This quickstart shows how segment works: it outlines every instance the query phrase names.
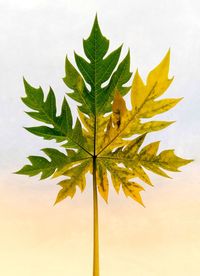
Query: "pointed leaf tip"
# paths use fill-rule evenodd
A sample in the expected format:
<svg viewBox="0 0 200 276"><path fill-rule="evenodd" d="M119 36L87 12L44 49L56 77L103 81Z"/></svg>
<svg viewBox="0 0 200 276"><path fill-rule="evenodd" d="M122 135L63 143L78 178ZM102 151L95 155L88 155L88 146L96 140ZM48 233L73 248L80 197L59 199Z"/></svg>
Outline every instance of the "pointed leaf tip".
<svg viewBox="0 0 200 276"><path fill-rule="evenodd" d="M165 56L166 57L170 59L171 52L171 48L169 48Z"/></svg>
<svg viewBox="0 0 200 276"><path fill-rule="evenodd" d="M98 16L97 11L95 15L95 20L93 20L98 22Z"/></svg>
<svg viewBox="0 0 200 276"><path fill-rule="evenodd" d="M92 30L95 29L99 29L100 30L99 22L97 13L96 12L95 18L93 24Z"/></svg>

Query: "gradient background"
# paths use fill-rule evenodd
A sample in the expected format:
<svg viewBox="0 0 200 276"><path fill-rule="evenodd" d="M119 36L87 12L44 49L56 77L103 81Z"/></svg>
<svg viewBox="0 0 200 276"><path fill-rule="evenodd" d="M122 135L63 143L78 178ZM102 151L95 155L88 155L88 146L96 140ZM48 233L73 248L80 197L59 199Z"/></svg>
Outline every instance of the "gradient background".
<svg viewBox="0 0 200 276"><path fill-rule="evenodd" d="M87 276L92 274L92 200L91 177L88 175L87 188L82 195L79 191L73 200L68 199L55 207L53 205L58 189L54 180L38 181L38 177L31 178L11 174L26 163L26 156L40 154L40 148L53 146L54 142L45 141L26 132L22 127L38 124L24 114L25 108L19 98L24 95L22 76L35 86L41 85L45 90L51 85L56 92L59 104L67 89L61 79L64 75L64 61L66 52L73 61L73 49L82 54L81 39L88 36L96 11L98 12L100 24L103 32L111 41L111 50L124 42L123 55L130 46L131 53L131 67L134 73L137 67L144 79L148 71L158 64L171 46L171 74L176 78L165 96L185 98L177 107L159 118L178 121L163 132L150 134L147 141L162 140L161 148L175 148L178 155L187 158L192 158L196 161L183 168L181 173L172 174L172 180L150 174L156 187L146 187L143 197L146 208L141 207L130 199L126 199L122 193L118 197L111 186L108 206L99 199L100 223L100 249L101 275L150 276L195 276L200 274L200 179L199 174L200 156L200 76L200 2L196 0L170 0L166 1L122 0L99 1L61 0L54 1L36 0L26 0L6 1L0 0L0 85L1 89L0 96L0 146L0 276L65 276ZM75 105L70 101L74 114Z"/></svg>

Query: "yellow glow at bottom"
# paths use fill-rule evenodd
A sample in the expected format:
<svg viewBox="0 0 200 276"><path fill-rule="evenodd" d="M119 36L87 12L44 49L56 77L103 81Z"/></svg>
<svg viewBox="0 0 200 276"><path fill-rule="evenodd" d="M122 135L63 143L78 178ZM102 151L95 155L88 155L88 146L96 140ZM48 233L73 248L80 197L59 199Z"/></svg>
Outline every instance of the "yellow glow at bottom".
<svg viewBox="0 0 200 276"><path fill-rule="evenodd" d="M125 199L122 195L117 196L111 188L110 202L107 206L100 198L99 202L100 220L100 260L101 276L180 276L193 276L200 275L200 215L200 186L198 182L198 168L188 169L183 173L179 174L172 180L157 178L153 183L157 183L154 188L146 187L146 191L143 195L146 208L141 207L130 199ZM67 276L85 276L92 275L92 203L91 190L88 183L87 190L82 195L78 192L73 201L69 199L55 207L52 206L57 190L48 180L44 183L20 177L13 176L9 179L2 179L0 195L0 275L5 276Z"/></svg>

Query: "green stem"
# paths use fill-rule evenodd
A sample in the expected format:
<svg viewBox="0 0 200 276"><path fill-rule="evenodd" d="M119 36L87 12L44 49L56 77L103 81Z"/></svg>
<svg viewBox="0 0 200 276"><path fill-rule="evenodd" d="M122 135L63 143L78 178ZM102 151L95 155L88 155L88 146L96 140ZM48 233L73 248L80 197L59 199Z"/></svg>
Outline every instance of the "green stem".
<svg viewBox="0 0 200 276"><path fill-rule="evenodd" d="M98 225L98 203L97 192L96 173L96 156L94 156L93 159L93 209L94 229L93 248L93 276L99 276L99 244Z"/></svg>

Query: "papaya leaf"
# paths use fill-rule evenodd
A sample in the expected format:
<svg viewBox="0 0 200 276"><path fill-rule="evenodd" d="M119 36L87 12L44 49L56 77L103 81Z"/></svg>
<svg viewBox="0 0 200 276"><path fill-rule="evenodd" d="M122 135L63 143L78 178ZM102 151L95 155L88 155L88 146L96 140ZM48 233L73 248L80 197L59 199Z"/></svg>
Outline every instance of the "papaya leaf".
<svg viewBox="0 0 200 276"><path fill-rule="evenodd" d="M78 117L74 126L71 111L67 101L64 97L60 114L57 115L56 99L54 91L50 88L46 98L41 87L35 89L24 79L26 96L21 99L31 111L25 112L32 118L45 124L34 127L25 127L28 131L47 140L55 139L57 143L61 143L66 150L66 154L55 149L43 149L48 158L40 156L29 156L30 164L25 166L16 173L33 176L41 173L41 179L51 176L56 177L65 176L69 178L58 183L62 188L56 200L56 204L68 196L74 197L77 185L82 191L85 186L85 173L92 172L92 164L95 157L95 169L96 185L101 196L107 203L109 190L108 171L111 175L112 182L117 192L122 188L125 194L143 205L140 192L144 190L141 185L135 182L134 177L149 185L153 185L148 175L148 170L164 177L169 177L166 171L178 171L180 167L192 161L181 158L175 155L174 150L165 150L158 154L159 142L154 142L142 148L145 137L148 133L161 130L171 125L175 121L151 120L151 118L167 111L174 107L182 99L166 98L160 99L172 82L174 78L169 78L170 50L163 59L148 75L145 83L137 70L134 76L131 87L126 84L131 79L130 64L130 51L120 62L121 46L109 53L109 41L102 33L96 16L89 38L83 40L84 58L75 52L76 68L66 56L64 81L69 90L66 94L78 103ZM131 111L126 107L126 103L123 97L130 91Z"/></svg>
<svg viewBox="0 0 200 276"><path fill-rule="evenodd" d="M131 87L128 83L132 75L130 71L130 51L121 59L121 46L109 53L109 40L102 34L96 15L91 32L88 38L83 40L83 48L85 56L74 53L76 66L66 56L65 65L65 75L63 80L68 89L67 96L73 99L77 105L77 118L75 123L72 115L71 110L66 98L64 98L60 113L57 109L55 93L51 87L46 97L41 87L35 89L24 78L24 84L26 96L21 99L30 110L26 112L33 119L39 121L41 125L24 128L30 132L47 140L55 140L62 148L62 152L53 148L46 148L42 150L45 156L31 156L27 158L31 162L15 173L30 176L40 175L42 179L64 177L57 183L61 188L56 197L55 205L68 197L73 198L78 187L82 193L86 186L86 174L90 173L93 177L93 201L94 223L94 251L93 276L99 276L98 221L98 194L108 203L109 185L113 185L118 194L121 189L125 196L130 198L144 206L141 194L145 189L144 184L154 186L149 176L149 171L160 176L170 178L167 172L179 172L179 168L193 161L176 156L174 149L169 149L159 152L160 141L155 141L144 146L145 138L149 133L159 131L171 125L174 121L165 121L152 118L166 112L174 107L182 98L160 98L169 87L174 78L168 78L170 61L170 52L169 50L161 62L149 73L145 82L141 79L138 69L134 75ZM125 94L131 104L131 109L126 108Z"/></svg>

